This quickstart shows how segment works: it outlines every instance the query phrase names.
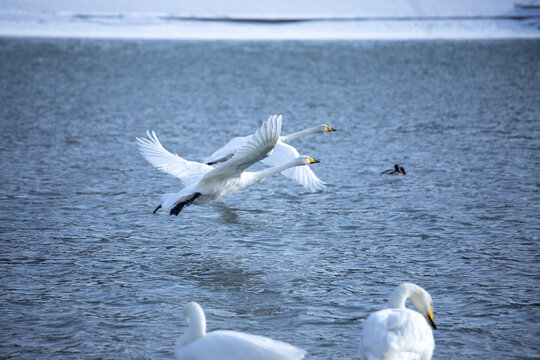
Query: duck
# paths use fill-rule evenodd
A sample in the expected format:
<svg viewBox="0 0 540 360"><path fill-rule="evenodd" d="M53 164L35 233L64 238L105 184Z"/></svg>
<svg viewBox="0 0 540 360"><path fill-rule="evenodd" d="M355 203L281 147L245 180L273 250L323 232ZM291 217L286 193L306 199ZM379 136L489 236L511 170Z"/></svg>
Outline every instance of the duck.
<svg viewBox="0 0 540 360"><path fill-rule="evenodd" d="M364 323L361 342L359 348L359 355L364 360L431 360L435 345L432 330L437 328L434 321L432 299L429 293L418 285L411 283L403 283L395 288L389 299L388 308L372 313ZM406 300L410 300L418 312L405 307Z"/></svg>
<svg viewBox="0 0 540 360"><path fill-rule="evenodd" d="M184 318L189 327L183 335L175 341L175 360L302 360L305 356L306 352L302 349L281 341L271 339L267 337L229 330L219 330L206 333L206 319L202 307L196 302L190 302L184 308Z"/></svg>
<svg viewBox="0 0 540 360"><path fill-rule="evenodd" d="M399 166L398 164L395 164L393 169L389 169L382 172L381 173L381 174L394 175L400 175L398 174L406 175L406 172L404 168Z"/></svg>
<svg viewBox="0 0 540 360"><path fill-rule="evenodd" d="M169 214L178 216L184 207L211 203L249 186L262 181L271 176L292 167L307 165L320 162L306 155L300 155L286 162L264 170L255 172L244 171L250 166L270 155L279 139L282 121L281 115L271 115L250 138L248 142L239 148L230 159L214 167L206 164L187 160L166 150L161 144L154 131L147 131L147 138L137 138L140 152L145 159L159 170L178 178L184 183L184 188L177 192L164 194L154 212L156 212L161 208L169 209Z"/></svg>
<svg viewBox="0 0 540 360"><path fill-rule="evenodd" d="M266 166L272 167L288 161L300 155L296 148L289 144L295 140L308 135L329 132L334 132L337 130L326 124L319 125L286 135L281 136L275 146L272 154L261 161ZM319 191L325 189L325 183L319 179L309 167L293 167L281 172L282 175L295 181L311 192ZM249 141L251 136L237 137L233 138L226 144L217 150L210 156L204 159L203 162L210 165L226 161L232 157L236 150Z"/></svg>

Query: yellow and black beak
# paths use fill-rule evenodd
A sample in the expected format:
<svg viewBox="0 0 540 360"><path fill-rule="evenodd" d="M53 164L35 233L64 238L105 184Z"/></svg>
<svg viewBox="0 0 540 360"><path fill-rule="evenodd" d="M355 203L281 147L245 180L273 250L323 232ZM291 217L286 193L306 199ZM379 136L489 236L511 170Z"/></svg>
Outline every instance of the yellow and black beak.
<svg viewBox="0 0 540 360"><path fill-rule="evenodd" d="M309 158L310 163L318 163L321 162L310 157Z"/></svg>
<svg viewBox="0 0 540 360"><path fill-rule="evenodd" d="M431 326L432 328L436 330L437 328L435 322L434 324L433 315L433 308L432 306L429 313L426 317L426 318L428 322Z"/></svg>
<svg viewBox="0 0 540 360"><path fill-rule="evenodd" d="M329 126L326 126L326 130L329 132L333 131L337 131L335 129Z"/></svg>

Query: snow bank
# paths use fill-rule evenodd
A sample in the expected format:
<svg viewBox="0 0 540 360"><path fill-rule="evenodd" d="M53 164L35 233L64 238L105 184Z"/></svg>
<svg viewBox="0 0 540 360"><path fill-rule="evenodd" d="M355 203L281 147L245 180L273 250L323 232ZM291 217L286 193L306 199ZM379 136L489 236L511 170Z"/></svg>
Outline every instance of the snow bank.
<svg viewBox="0 0 540 360"><path fill-rule="evenodd" d="M451 2L428 0L343 0L327 1L291 0L256 1L241 0L212 2L199 0L172 1L168 0L143 1L139 0L95 0L91 1L75 0L3 0L0 4L0 36L116 38L167 39L339 39L484 39L509 38L540 38L540 17L524 15L522 10L516 11L512 0L455 0Z"/></svg>

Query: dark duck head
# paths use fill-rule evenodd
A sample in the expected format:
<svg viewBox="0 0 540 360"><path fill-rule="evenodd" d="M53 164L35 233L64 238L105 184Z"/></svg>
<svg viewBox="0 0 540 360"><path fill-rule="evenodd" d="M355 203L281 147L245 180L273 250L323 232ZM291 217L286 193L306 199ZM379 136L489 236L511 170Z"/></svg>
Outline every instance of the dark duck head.
<svg viewBox="0 0 540 360"><path fill-rule="evenodd" d="M384 170L386 171L381 172L381 174L396 175L403 174L401 175L406 175L406 172L404 168L399 166L400 165L396 164L394 165L394 169Z"/></svg>

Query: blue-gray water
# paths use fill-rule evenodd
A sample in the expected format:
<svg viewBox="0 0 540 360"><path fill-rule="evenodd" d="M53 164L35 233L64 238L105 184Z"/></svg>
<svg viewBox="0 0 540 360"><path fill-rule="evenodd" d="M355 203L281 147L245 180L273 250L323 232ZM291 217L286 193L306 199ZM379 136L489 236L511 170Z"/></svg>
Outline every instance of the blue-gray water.
<svg viewBox="0 0 540 360"><path fill-rule="evenodd" d="M540 355L540 247L540 41L448 42L197 42L2 39L0 43L0 168L0 357L22 359L101 358L172 359L174 341L185 329L181 307L196 299L207 312L208 329L233 329L284 340L307 349L310 359L355 359L364 318L382 307L394 286L408 280L427 288L434 300L436 322L434 359L537 359ZM324 192L311 194L284 177L276 176L212 205L188 207L177 217L152 213L162 193L178 190L181 182L152 168L138 153L135 138L154 128L166 148L194 161L203 158L234 136L250 134L272 113L283 113L283 134L326 122L339 131L301 139L294 144L300 151L322 161L312 168L328 185ZM378 175L396 162L406 168L407 176L395 177Z"/></svg>

